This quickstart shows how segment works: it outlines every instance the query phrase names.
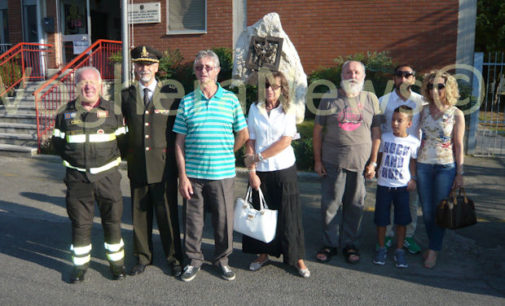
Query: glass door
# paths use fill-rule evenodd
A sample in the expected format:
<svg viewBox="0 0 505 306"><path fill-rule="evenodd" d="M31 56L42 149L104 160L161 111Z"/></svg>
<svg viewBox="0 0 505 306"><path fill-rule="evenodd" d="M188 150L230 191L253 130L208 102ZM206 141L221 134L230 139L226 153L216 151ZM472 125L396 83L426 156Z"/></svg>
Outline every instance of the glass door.
<svg viewBox="0 0 505 306"><path fill-rule="evenodd" d="M23 3L23 40L26 42L38 42L37 25L37 16L36 12L37 6L35 0L24 0Z"/></svg>
<svg viewBox="0 0 505 306"><path fill-rule="evenodd" d="M85 50L90 44L88 37L87 16L86 1L74 0L63 0L60 2L61 24L63 53L63 62L67 63Z"/></svg>

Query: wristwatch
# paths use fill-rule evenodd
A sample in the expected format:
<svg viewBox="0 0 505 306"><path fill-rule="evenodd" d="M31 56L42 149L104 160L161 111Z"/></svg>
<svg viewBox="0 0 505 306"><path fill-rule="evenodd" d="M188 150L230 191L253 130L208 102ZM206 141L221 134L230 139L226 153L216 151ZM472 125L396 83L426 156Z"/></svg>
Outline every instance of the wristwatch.
<svg viewBox="0 0 505 306"><path fill-rule="evenodd" d="M257 157L259 162L263 161L264 159L262 155L260 154L262 153L257 153Z"/></svg>

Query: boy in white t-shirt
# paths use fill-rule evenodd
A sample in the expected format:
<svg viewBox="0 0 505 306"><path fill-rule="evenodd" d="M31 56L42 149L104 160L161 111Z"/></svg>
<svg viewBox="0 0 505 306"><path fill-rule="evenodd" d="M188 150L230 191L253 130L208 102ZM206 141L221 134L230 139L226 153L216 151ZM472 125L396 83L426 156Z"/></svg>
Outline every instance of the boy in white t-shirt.
<svg viewBox="0 0 505 306"><path fill-rule="evenodd" d="M394 221L396 228L397 247L394 253L394 259L398 268L408 268L403 247L403 243L406 233L406 226L412 221L409 208L409 191L416 189L416 177L415 175L417 152L420 142L416 137L407 133L407 129L412 125L413 109L407 106L400 106L394 110L391 124L393 133L384 133L381 138L381 143L379 153L380 166L377 174L378 178L377 183L375 214L374 220L377 226L377 234L379 247L373 260L373 264L384 265L387 257L387 250L385 246L385 241L386 227L390 222L390 208L392 202L394 205Z"/></svg>

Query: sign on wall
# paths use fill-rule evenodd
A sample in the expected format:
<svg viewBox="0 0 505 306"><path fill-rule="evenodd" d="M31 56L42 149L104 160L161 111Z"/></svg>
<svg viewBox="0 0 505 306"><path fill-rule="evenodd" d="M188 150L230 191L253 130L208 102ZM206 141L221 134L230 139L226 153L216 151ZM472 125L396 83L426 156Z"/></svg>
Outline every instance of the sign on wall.
<svg viewBox="0 0 505 306"><path fill-rule="evenodd" d="M89 46L89 42L86 35L82 35L82 37L77 37L77 38L73 40L73 53L76 54L80 54L86 50ZM80 35L75 35L78 36Z"/></svg>
<svg viewBox="0 0 505 306"><path fill-rule="evenodd" d="M128 22L131 24L154 23L161 23L161 7L160 2L152 2L150 3L134 4L128 5Z"/></svg>

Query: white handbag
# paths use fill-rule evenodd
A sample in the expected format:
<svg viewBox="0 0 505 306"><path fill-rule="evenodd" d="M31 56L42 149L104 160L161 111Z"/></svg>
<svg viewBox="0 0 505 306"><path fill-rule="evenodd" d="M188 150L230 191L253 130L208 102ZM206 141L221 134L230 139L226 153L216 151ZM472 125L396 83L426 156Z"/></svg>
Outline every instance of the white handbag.
<svg viewBox="0 0 505 306"><path fill-rule="evenodd" d="M274 239L276 232L278 210L269 210L260 188L259 190L260 206L260 211L254 209L251 203L252 201L252 189L250 186L247 191L245 199L239 198L236 200L234 214L234 230L242 234L267 243L271 242Z"/></svg>

